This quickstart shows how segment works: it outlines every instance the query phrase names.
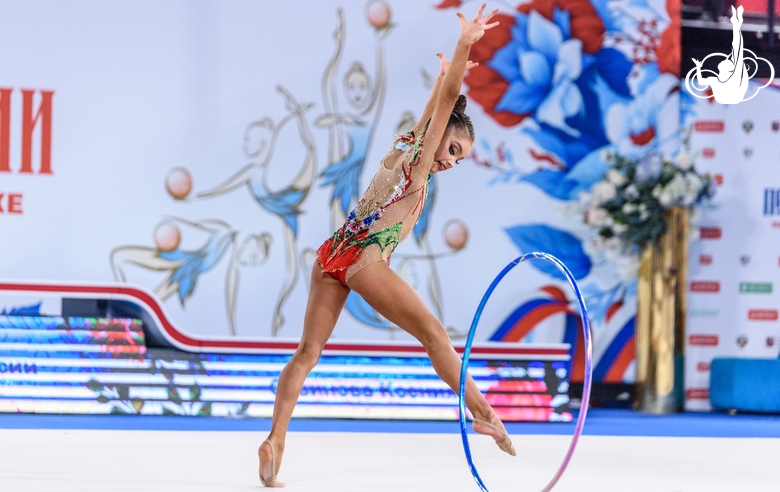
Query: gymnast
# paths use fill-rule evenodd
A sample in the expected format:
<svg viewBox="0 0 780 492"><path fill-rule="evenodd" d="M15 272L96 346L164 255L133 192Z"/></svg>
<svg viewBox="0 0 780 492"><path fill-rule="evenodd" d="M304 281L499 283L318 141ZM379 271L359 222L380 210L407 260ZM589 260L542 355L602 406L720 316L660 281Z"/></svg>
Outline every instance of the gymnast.
<svg viewBox="0 0 780 492"><path fill-rule="evenodd" d="M258 449L260 482L267 487L284 487L277 479L289 422L306 377L316 365L351 290L357 292L380 314L415 337L424 347L438 376L457 393L462 363L440 321L433 315L417 292L389 267L390 254L414 228L425 203L430 175L450 169L469 153L475 138L472 122L465 114L466 98L459 94L465 71L478 65L467 60L471 46L481 38L486 30L495 27L499 22L488 23L498 9L484 16L484 3L470 22L458 11L461 33L451 60L440 54L440 72L419 121L409 133L399 136L381 163L367 190L343 225L317 250L317 260L313 267L302 335L299 346L279 376L270 434ZM466 387L466 405L473 417L472 426L475 432L492 437L503 451L515 456L515 450L502 422L469 376Z"/></svg>

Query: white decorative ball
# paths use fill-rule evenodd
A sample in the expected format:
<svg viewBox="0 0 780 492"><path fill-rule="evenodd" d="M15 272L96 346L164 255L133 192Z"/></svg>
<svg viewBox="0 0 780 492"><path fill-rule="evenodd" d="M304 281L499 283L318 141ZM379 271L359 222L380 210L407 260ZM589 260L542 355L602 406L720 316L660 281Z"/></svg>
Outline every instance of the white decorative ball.
<svg viewBox="0 0 780 492"><path fill-rule="evenodd" d="M457 219L452 219L445 224L444 229L444 235L446 244L451 248L457 250L462 249L468 241L468 230L465 224L461 221Z"/></svg>
<svg viewBox="0 0 780 492"><path fill-rule="evenodd" d="M181 200L187 197L192 189L192 179L188 170L181 167L176 167L169 172L166 178L166 188L168 192L173 198Z"/></svg>
<svg viewBox="0 0 780 492"><path fill-rule="evenodd" d="M181 234L179 229L176 225L169 222L163 222L158 224L154 231L154 241L156 246L159 251L166 252L173 251L179 246L181 238Z"/></svg>

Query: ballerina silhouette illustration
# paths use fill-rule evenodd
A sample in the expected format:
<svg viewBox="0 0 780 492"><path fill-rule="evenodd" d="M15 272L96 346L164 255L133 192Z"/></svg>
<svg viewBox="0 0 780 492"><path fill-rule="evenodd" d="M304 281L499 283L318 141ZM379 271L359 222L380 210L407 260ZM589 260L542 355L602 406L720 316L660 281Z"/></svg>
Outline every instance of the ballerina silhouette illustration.
<svg viewBox="0 0 780 492"><path fill-rule="evenodd" d="M334 32L335 50L323 74L322 91L325 114L317 118L315 125L328 130L329 142L328 163L321 174L320 187L332 187L330 199L331 225L334 230L345 221L349 212L359 198L361 176L374 134L377 123L381 117L386 89L386 68L384 43L393 26L390 19L390 9L382 2L368 3L367 19L374 29L376 40L376 67L373 81L363 64L357 61L352 63L343 78L344 98L351 110L341 111L339 103L337 77L344 49L346 26L343 9L337 9L338 22ZM359 321L375 328L392 330L392 325L382 317L359 296L353 292L349 296L344 308ZM308 256L313 261L313 251L304 251L304 257Z"/></svg>
<svg viewBox="0 0 780 492"><path fill-rule="evenodd" d="M732 15L730 19L732 26L732 50L730 54L714 53L709 55L702 60L693 59L695 67L688 72L685 79L686 87L690 93L696 97L707 99L712 97L721 104L737 104L751 99L757 95L759 91L770 84L774 77L774 67L765 59L757 56L750 50L744 47L743 38L740 30L743 22L743 7L739 6L736 11L732 5ZM760 60L766 62L770 70L770 77L765 84L757 88L752 95L745 97L747 93L750 79L754 77L758 70ZM717 65L718 71L716 75L713 70L703 69L703 64L710 58L723 58ZM701 95L708 86L711 90L712 94ZM708 76L702 76L710 73L714 75Z"/></svg>
<svg viewBox="0 0 780 492"><path fill-rule="evenodd" d="M183 307L191 298L201 277L216 266L226 255L230 256L225 282L225 298L228 323L231 335L237 335L235 320L236 299L239 287L241 267L254 267L263 263L267 257L271 239L268 233L246 235L242 242L238 240L239 232L222 220L206 219L194 222L178 217L167 217L155 228L154 237L155 246L127 245L114 248L109 256L114 279L119 282L127 282L128 276L125 270L130 265L151 271L168 272L166 276L153 292L163 301L175 295ZM180 244L183 235L194 236L205 234L206 237L201 246L194 249L185 249Z"/></svg>
<svg viewBox="0 0 780 492"><path fill-rule="evenodd" d="M283 86L277 86L278 92L284 97L289 114L276 123L267 117L249 124L245 132L245 154L255 161L245 166L224 182L213 188L196 194L198 198L210 197L226 193L246 185L260 206L283 220L284 228L286 267L286 276L274 310L271 333L276 338L285 321L282 311L286 300L295 286L299 267L297 242L298 224L298 217L301 213L301 205L308 195L316 175L316 147L304 113L313 106L309 103L301 105ZM267 181L268 170L281 129L293 119L297 122L300 137L306 151L303 165L290 184L278 191L270 190ZM257 149L250 149L247 144L255 141Z"/></svg>

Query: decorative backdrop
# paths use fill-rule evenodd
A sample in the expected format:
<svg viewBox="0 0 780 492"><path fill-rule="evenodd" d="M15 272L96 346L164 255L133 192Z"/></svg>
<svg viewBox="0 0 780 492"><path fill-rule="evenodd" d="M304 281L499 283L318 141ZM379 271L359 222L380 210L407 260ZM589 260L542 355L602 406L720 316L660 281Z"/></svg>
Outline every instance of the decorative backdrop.
<svg viewBox="0 0 780 492"><path fill-rule="evenodd" d="M456 7L473 16L479 2L385 1L365 3L311 2L102 2L13 4L0 19L0 66L0 227L6 240L0 242L0 278L76 282L128 282L154 291L176 323L190 333L215 338L296 339L300 334L313 252L346 217L396 135L412 126L426 100L439 63L435 52L452 52L458 35ZM472 59L482 64L467 75L464 87L478 134L473 153L458 169L434 177L427 207L411 238L395 252L391 266L417 288L456 341L465 334L480 297L496 272L521 253L539 250L558 256L572 270L586 295L594 330L595 381L633 381L636 265L632 258L593 245L576 203L604 175L606 151L639 156L652 150L675 156L679 150L679 1L536 0L498 3L500 24L473 48ZM574 352L573 380L583 376L578 348L581 322L560 273L541 263L523 267L496 290L476 338L483 341L569 342ZM403 340L409 337L377 314L360 298L352 295L334 335L337 339ZM3 310L47 310L32 299L26 304L4 303Z"/></svg>
<svg viewBox="0 0 780 492"><path fill-rule="evenodd" d="M754 99L737 105L727 106L687 97L683 105L684 124L692 130L692 146L698 157L697 166L713 174L719 189L713 202L703 208L698 235L702 239L691 244L689 262L689 284L685 374L685 407L689 410L709 410L710 363L716 357L777 358L780 351L780 291L780 154L780 85L774 84ZM767 81L750 81L756 87Z"/></svg>

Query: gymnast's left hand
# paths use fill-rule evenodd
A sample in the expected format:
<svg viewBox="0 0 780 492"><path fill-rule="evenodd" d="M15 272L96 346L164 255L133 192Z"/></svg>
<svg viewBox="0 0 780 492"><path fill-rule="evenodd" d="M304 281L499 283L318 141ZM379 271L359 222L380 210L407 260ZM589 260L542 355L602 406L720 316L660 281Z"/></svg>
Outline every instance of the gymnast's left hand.
<svg viewBox="0 0 780 492"><path fill-rule="evenodd" d="M473 45L475 43L483 36L485 31L499 25L499 22L495 22L490 24L486 23L498 12L498 7L485 16L483 17L482 15L487 4L483 3L473 20L467 21L465 17L461 12L456 12L460 20L461 34L460 39L469 45Z"/></svg>

